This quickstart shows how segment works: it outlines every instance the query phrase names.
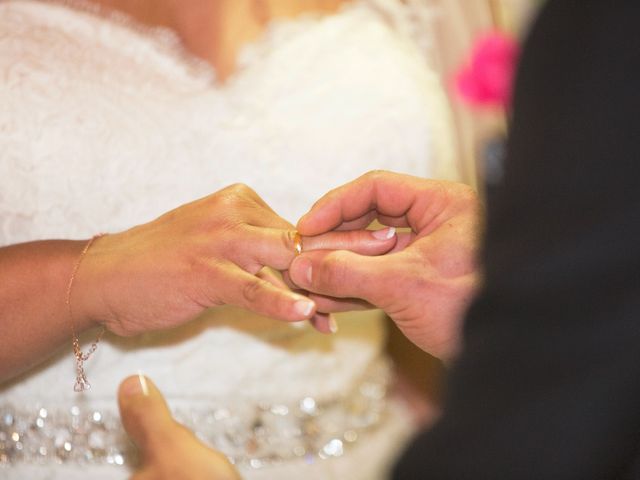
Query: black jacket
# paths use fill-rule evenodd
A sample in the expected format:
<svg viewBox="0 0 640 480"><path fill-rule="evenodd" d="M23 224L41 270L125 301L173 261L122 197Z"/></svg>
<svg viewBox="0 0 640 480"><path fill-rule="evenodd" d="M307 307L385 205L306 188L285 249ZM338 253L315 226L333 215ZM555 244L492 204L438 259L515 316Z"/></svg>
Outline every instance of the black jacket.
<svg viewBox="0 0 640 480"><path fill-rule="evenodd" d="M443 417L432 430L421 435L396 466L395 479L473 479L590 480L640 478L640 230L640 0L551 0L545 7L525 44L516 84L512 124L503 181L488 198L488 225L484 249L485 286L468 313L465 329L465 351L450 373Z"/></svg>

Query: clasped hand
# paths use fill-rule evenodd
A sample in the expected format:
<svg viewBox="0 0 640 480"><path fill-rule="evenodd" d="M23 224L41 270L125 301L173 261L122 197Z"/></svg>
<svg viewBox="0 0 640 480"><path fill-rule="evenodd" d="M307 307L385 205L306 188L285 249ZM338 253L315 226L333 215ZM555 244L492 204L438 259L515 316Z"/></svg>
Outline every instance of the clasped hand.
<svg viewBox="0 0 640 480"><path fill-rule="evenodd" d="M287 321L296 321L314 318L317 308L312 300L291 290L275 275L264 268L286 270L296 254L294 244L295 227L280 217L249 187L237 184L169 212L150 222L123 232L102 237L95 242L83 262L72 300L76 314L99 320L107 329L119 335L130 335L177 326L195 317L206 308L227 304L241 306L261 314ZM304 239L305 250L324 249L351 249L365 255L375 255L390 250L396 239L378 239L369 231L354 232L333 232ZM328 332L328 326L319 321L316 328Z"/></svg>
<svg viewBox="0 0 640 480"><path fill-rule="evenodd" d="M327 312L367 308L372 305L382 309L392 318L405 335L422 349L446 361L452 359L460 347L460 333L462 316L478 283L476 260L481 224L481 207L475 192L465 184L430 180L376 170L326 194L313 207L297 224L300 234L311 236L335 232L358 231L366 227L374 220L393 227L404 227L407 231L398 234L394 247L383 255L366 257L358 252L322 250L308 251L294 259L289 271L290 283L309 291L319 310Z"/></svg>

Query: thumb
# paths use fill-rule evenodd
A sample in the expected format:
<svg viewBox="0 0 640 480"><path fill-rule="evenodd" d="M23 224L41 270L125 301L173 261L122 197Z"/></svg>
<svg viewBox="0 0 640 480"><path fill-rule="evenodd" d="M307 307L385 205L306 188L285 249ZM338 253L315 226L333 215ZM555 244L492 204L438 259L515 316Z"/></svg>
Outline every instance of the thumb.
<svg viewBox="0 0 640 480"><path fill-rule="evenodd" d="M139 449L143 459L146 460L153 457L156 449L166 443L167 439L175 435L175 431L183 430L173 419L167 404L162 395L153 382L141 374L140 374L126 378L121 384L118 393L118 400L121 418L124 427L129 436Z"/></svg>
<svg viewBox="0 0 640 480"><path fill-rule="evenodd" d="M379 307L384 296L390 273L395 268L393 260L389 261L390 255L374 257L357 254L353 252L341 250L317 250L303 253L294 259L289 269L289 277L299 287L314 293L339 298L357 298L365 300Z"/></svg>

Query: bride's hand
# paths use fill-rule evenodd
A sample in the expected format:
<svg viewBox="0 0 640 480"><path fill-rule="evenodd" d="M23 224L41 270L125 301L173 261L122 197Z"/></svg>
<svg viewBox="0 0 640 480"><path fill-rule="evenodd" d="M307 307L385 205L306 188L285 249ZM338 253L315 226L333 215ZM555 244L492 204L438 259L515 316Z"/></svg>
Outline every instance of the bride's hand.
<svg viewBox="0 0 640 480"><path fill-rule="evenodd" d="M279 270L287 269L295 256L294 227L280 217L249 187L237 184L169 212L151 222L120 233L106 236L96 240L84 259L74 286L72 302L74 311L99 321L116 334L129 335L176 326L190 320L206 308L226 304L241 306L261 314L289 321L297 321L312 318L316 309L315 303L306 297L256 275L266 266ZM367 254L383 253L393 247L396 238L379 240L366 232L343 232L305 239L305 250L344 248Z"/></svg>
<svg viewBox="0 0 640 480"><path fill-rule="evenodd" d="M165 401L158 389L150 380L142 376L133 376L123 381L118 392L118 401L123 424L131 439L139 449L142 463L130 480L172 480L179 479L240 480L240 476L224 455L204 445L193 433L173 419Z"/></svg>

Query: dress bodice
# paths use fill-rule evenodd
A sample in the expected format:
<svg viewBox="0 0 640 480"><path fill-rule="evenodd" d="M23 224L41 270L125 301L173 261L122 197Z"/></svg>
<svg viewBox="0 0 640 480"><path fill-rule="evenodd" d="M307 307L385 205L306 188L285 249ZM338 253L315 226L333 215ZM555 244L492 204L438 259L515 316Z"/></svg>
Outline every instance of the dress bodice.
<svg viewBox="0 0 640 480"><path fill-rule="evenodd" d="M129 25L53 4L23 1L1 3L0 30L1 108L0 217L0 244L50 237L86 237L99 230L119 230L149 220L178 205L238 181L253 187L279 213L293 222L325 191L370 169L384 168L427 176L455 176L443 147L448 137L446 108L437 78L425 66L419 54L394 34L365 4L352 6L339 15L275 23L259 43L247 47L241 56L239 70L225 86L215 86L213 73L205 66L183 56L175 38L162 29L144 32Z"/></svg>
<svg viewBox="0 0 640 480"><path fill-rule="evenodd" d="M387 169L419 175L453 178L457 175L449 154L450 131L444 95L437 78L410 42L396 33L368 2L356 2L335 15L322 18L308 17L274 24L259 41L242 51L237 72L222 86L215 83L215 74L204 64L186 56L170 32L135 28L127 20L99 15L62 4L27 0L0 1L0 245L45 238L86 238L99 231L119 231L154 218L168 210L236 182L247 183L285 218L294 222L326 191L371 169ZM341 332L331 338L228 307L209 310L196 321L173 331L127 339L108 337L86 367L93 389L80 401L103 408L114 408L117 383L138 368L153 377L172 403L213 398L227 403L239 399L276 403L299 398L330 398L348 390L380 353L384 337L379 319L349 315L339 320ZM0 402L40 407L44 402L66 405L79 401L72 388L74 378L72 356L67 351L1 389Z"/></svg>

